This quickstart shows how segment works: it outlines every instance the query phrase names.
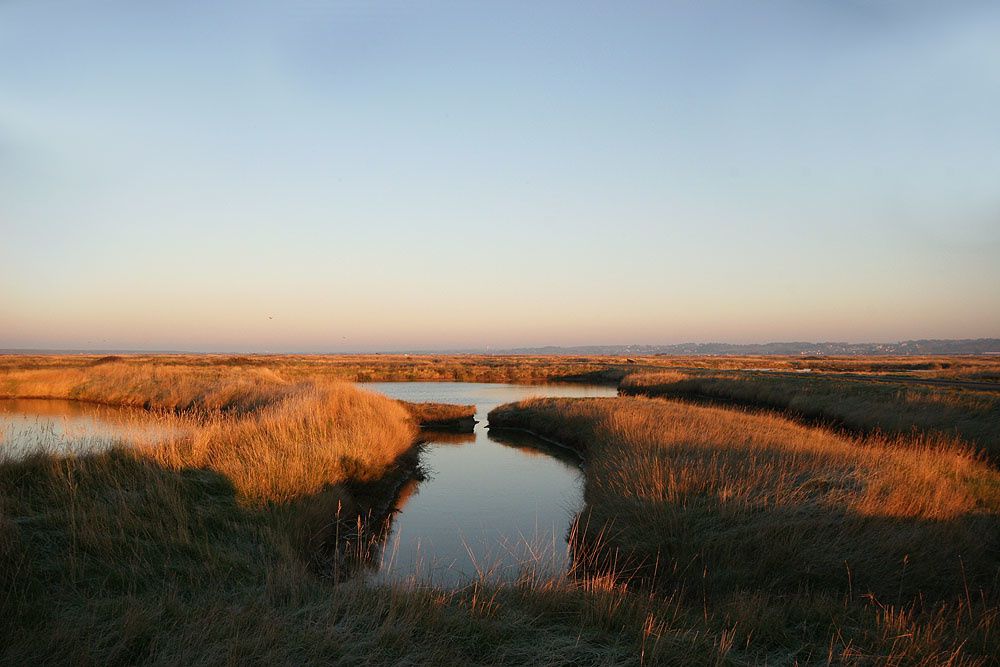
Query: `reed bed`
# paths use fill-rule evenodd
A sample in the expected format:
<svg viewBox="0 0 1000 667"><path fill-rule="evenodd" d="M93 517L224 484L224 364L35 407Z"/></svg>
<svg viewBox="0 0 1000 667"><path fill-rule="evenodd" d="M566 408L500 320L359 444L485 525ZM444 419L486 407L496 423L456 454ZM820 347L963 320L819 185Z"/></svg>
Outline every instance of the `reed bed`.
<svg viewBox="0 0 1000 667"><path fill-rule="evenodd" d="M0 354L0 395L4 395L4 379L18 371L62 371L110 366L120 369L127 367L170 369L182 371L181 375L203 371L268 370L287 381L327 379L360 382L383 381L431 381L536 383L569 381L616 385L631 374L661 370L698 371L724 371L766 369L772 371L811 371L816 373L850 375L864 374L881 377L896 376L910 380L933 379L995 383L1000 376L1000 356L827 357L764 355L732 356L680 356L658 355L630 356L586 355L389 354L293 355L173 354L130 354L108 355L80 354L40 355Z"/></svg>
<svg viewBox="0 0 1000 667"><path fill-rule="evenodd" d="M804 426L772 413L755 414L646 398L537 399L497 408L490 415L490 426L526 429L580 450L586 459L586 506L579 520L576 562L589 576L603 573L622 582L650 586L665 595L705 609L706 615L740 623L739 640L788 655L808 654L817 661L824 641L836 655L838 644L854 660L880 661L892 628L908 627L888 654L905 663L928 650L937 658L954 655L971 662L991 660L1000 648L996 625L1000 584L1000 475L961 445L932 438L850 437L824 429ZM841 642L850 635L851 649Z"/></svg>
<svg viewBox="0 0 1000 667"><path fill-rule="evenodd" d="M329 541L377 518L411 455L418 427L409 406L340 382L291 380L266 369L149 368L108 360L85 368L8 370L4 386L8 395L53 396L112 404L157 407L154 419L172 435L144 441L141 429L121 441L57 441L40 443L33 454L0 462L0 649L0 664L271 663L462 664L638 664L643 642L648 656L659 655L645 625L647 603L616 591L587 595L563 582L541 581L494 589L479 581L462 590L368 587L354 583L331 586ZM692 639L704 656L718 653L713 637ZM425 418L447 412L442 405L414 408Z"/></svg>
<svg viewBox="0 0 1000 667"><path fill-rule="evenodd" d="M137 354L104 356L90 355L0 355L0 395L12 393L23 381L22 372L35 376L42 370L53 371L46 380L60 386L73 380L73 371L82 371L88 375L99 369L106 371L109 378L143 372L153 367L165 375L172 373L174 379L189 380L193 377L231 376L235 370L252 379L257 374L272 373L271 378L292 382L303 380L337 380L359 382L386 381L436 381L537 383L561 380L568 377L587 380L588 374L626 367L626 358L595 356L574 357L554 356L437 355L257 355L248 356L226 355L155 355ZM624 373L616 372L610 381L616 382ZM147 392L139 389L137 396L144 396Z"/></svg>
<svg viewBox="0 0 1000 667"><path fill-rule="evenodd" d="M417 423L426 428L433 429L472 431L475 424L476 405L460 405L426 402L418 403L399 401Z"/></svg>
<svg viewBox="0 0 1000 667"><path fill-rule="evenodd" d="M233 412L248 413L279 401L296 392L295 383L271 368L233 368L180 366L161 363L140 364L119 361L66 368L57 366L0 371L0 398L58 398L120 406L183 412Z"/></svg>
<svg viewBox="0 0 1000 667"><path fill-rule="evenodd" d="M1000 393L899 383L839 378L835 376L776 376L767 374L715 375L694 375L668 371L630 375L621 385L621 392L628 394L726 402L753 408L769 408L865 433L879 432L903 435L933 434L966 442L995 462L1000 461Z"/></svg>
<svg viewBox="0 0 1000 667"><path fill-rule="evenodd" d="M353 483L306 492L318 483L315 472L293 469L280 476L268 462L289 460L260 450L275 445L273 434L260 435L271 416L239 432L227 430L236 417L192 426L206 429L193 439L181 438L158 451L137 441L116 448L112 443L88 443L86 455L42 453L0 464L0 642L0 664L321 664L443 664L636 665L681 660L715 664L733 649L713 633L648 620L669 612L663 603L611 586L578 587L565 580L532 576L527 563L524 577L503 587L474 580L461 589L441 590L419 585L370 587L354 581L331 587L301 550L341 515L361 517ZM283 419L279 430L296 435L316 432L312 415L304 415L308 429L291 428ZM321 481L340 478L344 469L334 466ZM262 466L274 473L261 477L247 475ZM211 440L220 434L238 450ZM389 414L403 409L386 400ZM288 494L292 479L303 484ZM61 449L65 443L52 442L49 450Z"/></svg>
<svg viewBox="0 0 1000 667"><path fill-rule="evenodd" d="M998 475L955 442L941 438L887 437L854 438L798 424L773 414L754 414L641 398L536 400L497 409L490 422L533 430L578 449L586 457L586 504L571 539L575 564L572 578L541 577L526 562L522 576L504 585L476 579L453 591L420 585L367 586L354 582L332 586L322 545L353 523L358 527L380 513L411 461L418 420L448 410L408 406L339 382L336 364L299 358L289 361L172 357L152 359L51 358L32 366L0 359L0 396L56 397L152 409L171 436L147 441L139 430L127 443L81 443L78 455L41 452L0 464L0 664L273 663L550 665L737 664L989 664L997 654ZM612 367L583 360L561 370L605 371ZM434 361L416 374L441 372L447 364Z"/></svg>

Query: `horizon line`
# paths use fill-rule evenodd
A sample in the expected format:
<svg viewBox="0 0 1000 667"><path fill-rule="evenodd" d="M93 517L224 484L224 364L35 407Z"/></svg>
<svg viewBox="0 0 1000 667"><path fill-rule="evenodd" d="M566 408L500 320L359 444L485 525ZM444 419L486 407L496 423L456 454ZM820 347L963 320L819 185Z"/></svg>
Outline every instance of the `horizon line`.
<svg viewBox="0 0 1000 667"><path fill-rule="evenodd" d="M653 349L673 349L691 347L765 348L779 346L794 346L897 347L912 344L983 344L996 346L996 350L976 352L954 352L949 354L970 356L1000 354L1000 337L979 337L975 338L941 338L905 339L888 342L856 341L814 341L790 340L755 343L737 343L721 341L690 341L679 343L652 343L557 345L553 344L512 346L495 349L490 346L430 349L424 348L406 348L342 351L298 350L291 351L175 349L102 347L98 348L22 347L0 348L0 355L94 354L211 355L288 356L353 356L387 354L427 355L434 354L452 355L467 354L513 355L542 354L539 350L552 350L552 354L563 352L573 354L589 354L583 351L603 348L620 350L623 355L632 350L639 355L644 348L654 355ZM720 352L690 352L689 356L722 356L734 353ZM770 353L775 356L811 353L806 351Z"/></svg>

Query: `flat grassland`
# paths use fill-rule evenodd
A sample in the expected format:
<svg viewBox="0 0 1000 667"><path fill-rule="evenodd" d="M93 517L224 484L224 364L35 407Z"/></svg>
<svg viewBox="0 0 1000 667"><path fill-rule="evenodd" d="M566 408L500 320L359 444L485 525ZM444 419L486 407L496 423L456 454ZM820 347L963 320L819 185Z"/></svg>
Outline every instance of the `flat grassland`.
<svg viewBox="0 0 1000 667"><path fill-rule="evenodd" d="M678 642L658 642L659 603L617 588L532 577L501 588L476 581L457 591L418 586L376 587L352 581L335 586L346 549L365 551L368 525L390 500L417 437L417 424L407 405L321 377L312 381L271 369L161 364L154 359L142 363L107 360L87 365L51 363L36 369L13 363L0 374L4 396L69 398L118 405L142 406L177 435L164 442L131 441L97 454L42 453L0 463L0 655L0 664L273 664L341 662L355 664L638 664L640 656L688 655L719 656L729 650L713 636L679 632ZM423 403L415 411L432 422L442 411ZM445 417L455 417L456 406L446 406Z"/></svg>
<svg viewBox="0 0 1000 667"><path fill-rule="evenodd" d="M401 354L338 357L163 355L0 357L0 398L52 397L144 408L174 433L166 442L137 439L96 454L40 454L0 462L0 663L218 663L541 664L541 665L823 663L990 664L1000 654L1000 474L982 452L992 452L993 394L988 385L1000 361L974 357L804 360L799 358L410 357ZM510 584L471 583L460 590L339 583L346 547L359 546L414 463L419 424L471 417L471 406L407 405L352 387L351 380L543 382L563 380L621 382L624 390L656 397L540 400L500 407L490 424L531 430L581 451L586 464L585 504L571 539L575 563L570 578L542 579L530 573ZM758 367L789 373L809 365L808 383L767 390L787 399L759 399L760 389L738 395L683 383L757 381ZM810 413L802 402L825 401L826 412ZM692 401L726 401L742 407L696 405ZM764 377L760 382L800 382L799 377ZM820 419L837 428L801 423L803 418Z"/></svg>
<svg viewBox="0 0 1000 667"><path fill-rule="evenodd" d="M1000 461L1000 387L992 391L977 384L972 388L892 378L868 378L837 374L793 374L754 372L730 373L661 371L629 375L621 384L622 393L630 394L730 404L752 408L765 408L862 433L880 432L918 437L922 435L939 436L961 440L994 461Z"/></svg>
<svg viewBox="0 0 1000 667"><path fill-rule="evenodd" d="M857 374L929 381L957 381L995 384L1000 391L1000 356L906 357L757 357L717 356L713 357L651 356L621 357L603 356L508 355L459 354L451 355L366 354L362 355L308 355L136 354L104 355L73 354L69 355L0 355L0 377L6 379L20 370L49 370L63 372L108 364L143 367L152 365L159 369L211 369L254 368L271 371L286 379L333 379L357 382L394 381L513 382L596 381L617 384L624 376L638 372L672 369L692 371L769 369L773 371Z"/></svg>
<svg viewBox="0 0 1000 667"><path fill-rule="evenodd" d="M586 506L577 522L576 565L627 583L637 582L683 604L699 606L731 631L738 645L758 645L775 660L912 662L987 661L1000 654L996 625L1000 587L1000 473L960 446L894 437L853 438L824 429L805 426L773 414L754 414L647 398L537 399L497 408L489 415L492 427L522 428L579 450L586 459Z"/></svg>

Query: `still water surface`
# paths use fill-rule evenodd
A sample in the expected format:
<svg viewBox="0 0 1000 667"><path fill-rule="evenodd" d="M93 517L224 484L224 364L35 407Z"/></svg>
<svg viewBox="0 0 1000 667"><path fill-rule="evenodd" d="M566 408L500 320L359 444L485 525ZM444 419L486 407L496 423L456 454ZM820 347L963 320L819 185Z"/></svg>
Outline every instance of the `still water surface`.
<svg viewBox="0 0 1000 667"><path fill-rule="evenodd" d="M520 432L488 430L487 412L498 405L535 396L564 397L616 396L615 387L576 385L520 385L465 383L413 383L370 383L362 386L394 398L417 402L476 404L478 421L474 434L433 436L419 457L429 479L409 482L397 504L398 510L382 553L382 568L372 577L376 581L414 580L448 586L456 585L483 574L494 580L514 578L526 567L545 575L564 573L568 565L567 538L573 518L583 505L580 461L573 455Z"/></svg>
<svg viewBox="0 0 1000 667"><path fill-rule="evenodd" d="M419 458L427 479L409 481L401 491L391 529L382 548L373 582L416 581L453 587L480 575L496 580L513 578L526 568L545 575L564 573L568 564L567 538L573 518L582 506L582 477L577 456L516 431L488 431L487 412L498 405L535 396L562 397L616 396L614 387L575 385L518 385L469 383L368 383L361 386L391 397L416 402L474 404L477 410L474 434L432 433ZM18 458L38 450L89 452L104 449L116 441L166 439L177 433L147 412L63 400L5 399L0 400L0 458Z"/></svg>
<svg viewBox="0 0 1000 667"><path fill-rule="evenodd" d="M17 459L38 451L88 453L106 449L117 442L126 442L139 438L148 441L159 441L177 433L174 427L168 427L152 413L139 409L111 407L70 400L40 399L0 399L0 458Z"/></svg>

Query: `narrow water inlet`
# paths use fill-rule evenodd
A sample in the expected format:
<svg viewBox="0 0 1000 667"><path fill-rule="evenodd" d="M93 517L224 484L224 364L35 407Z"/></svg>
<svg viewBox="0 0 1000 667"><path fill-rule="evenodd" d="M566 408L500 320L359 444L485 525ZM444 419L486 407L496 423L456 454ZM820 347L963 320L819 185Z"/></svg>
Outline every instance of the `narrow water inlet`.
<svg viewBox="0 0 1000 667"><path fill-rule="evenodd" d="M423 584L454 586L483 576L492 580L511 579L525 569L547 576L565 573L569 565L567 540L573 521L583 504L583 480L577 455L522 432L489 429L488 412L498 405L534 397L616 396L615 387L573 384L525 385L442 382L365 383L360 387L406 401L476 405L476 425L472 433L422 431L418 476L401 477L387 533L380 537L362 570L372 582L418 581ZM13 459L37 451L89 453L135 437L146 441L169 438L176 433L154 414L141 409L117 408L68 400L32 399L0 399L0 455Z"/></svg>
<svg viewBox="0 0 1000 667"><path fill-rule="evenodd" d="M571 384L553 385L520 385L448 382L405 382L397 383L368 383L360 386L403 401L475 404L477 424L472 434L425 433L419 466L427 478L413 481L402 489L375 571L368 576L375 583L410 581L451 587L481 576L495 581L513 578L526 569L544 576L564 574L569 565L567 540L574 518L583 505L583 480L578 457L528 434L504 430L489 431L488 412L495 406L532 397L575 397L616 396L615 387Z"/></svg>

